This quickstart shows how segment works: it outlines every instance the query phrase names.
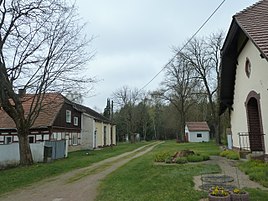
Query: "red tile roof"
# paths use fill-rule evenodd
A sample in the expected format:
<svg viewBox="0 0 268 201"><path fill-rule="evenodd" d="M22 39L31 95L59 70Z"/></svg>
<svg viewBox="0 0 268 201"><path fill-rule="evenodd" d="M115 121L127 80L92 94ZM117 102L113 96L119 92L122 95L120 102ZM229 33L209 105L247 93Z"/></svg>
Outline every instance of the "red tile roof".
<svg viewBox="0 0 268 201"><path fill-rule="evenodd" d="M189 131L210 131L209 127L208 126L207 122L186 122L186 126L188 127Z"/></svg>
<svg viewBox="0 0 268 201"><path fill-rule="evenodd" d="M65 98L60 94L56 93L46 93L44 97L42 105L43 105L41 110L32 128L36 128L52 126L55 119L64 102ZM6 112L2 110L0 110L0 128L8 129L15 128L15 124L12 119L8 116ZM28 94L27 94L22 98L23 103L23 107L25 111L25 116L27 116L28 115L31 108L32 103L36 101L34 101L34 95Z"/></svg>
<svg viewBox="0 0 268 201"><path fill-rule="evenodd" d="M236 20L238 24L245 33L253 42L262 53L264 57L268 58L268 0L262 0L255 4L234 15L234 17Z"/></svg>

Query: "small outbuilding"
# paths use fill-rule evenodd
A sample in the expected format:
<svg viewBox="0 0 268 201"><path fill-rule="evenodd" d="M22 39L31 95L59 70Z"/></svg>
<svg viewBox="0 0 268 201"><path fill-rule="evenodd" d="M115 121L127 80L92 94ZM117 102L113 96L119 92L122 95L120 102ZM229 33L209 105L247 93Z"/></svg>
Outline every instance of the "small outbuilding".
<svg viewBox="0 0 268 201"><path fill-rule="evenodd" d="M209 132L210 130L208 125L207 122L186 122L185 129L185 141L188 142L208 142L210 139L210 134Z"/></svg>

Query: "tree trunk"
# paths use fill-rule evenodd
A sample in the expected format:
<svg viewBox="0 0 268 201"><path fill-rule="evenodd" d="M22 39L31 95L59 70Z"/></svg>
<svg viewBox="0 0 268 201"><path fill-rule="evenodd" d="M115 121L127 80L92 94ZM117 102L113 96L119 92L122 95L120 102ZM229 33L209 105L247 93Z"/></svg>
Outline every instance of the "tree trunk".
<svg viewBox="0 0 268 201"><path fill-rule="evenodd" d="M20 164L24 166L33 164L33 160L32 155L28 138L29 129L26 129L25 128L18 130L19 145L20 157Z"/></svg>

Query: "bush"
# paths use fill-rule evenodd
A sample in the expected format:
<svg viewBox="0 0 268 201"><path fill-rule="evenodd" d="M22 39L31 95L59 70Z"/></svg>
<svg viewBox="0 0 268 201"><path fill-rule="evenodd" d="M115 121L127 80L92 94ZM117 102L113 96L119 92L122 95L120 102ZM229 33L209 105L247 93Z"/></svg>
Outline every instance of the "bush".
<svg viewBox="0 0 268 201"><path fill-rule="evenodd" d="M220 155L220 156L225 157L232 160L239 160L240 158L239 153L235 151L231 150L225 150L221 152Z"/></svg>
<svg viewBox="0 0 268 201"><path fill-rule="evenodd" d="M207 155L202 155L203 159L203 161L211 160L209 159L211 158Z"/></svg>
<svg viewBox="0 0 268 201"><path fill-rule="evenodd" d="M187 158L188 162L200 162L204 160L203 157L204 156L198 155L189 155Z"/></svg>
<svg viewBox="0 0 268 201"><path fill-rule="evenodd" d="M186 157L180 157L175 159L177 160L175 162L178 164L184 164L188 162Z"/></svg>
<svg viewBox="0 0 268 201"><path fill-rule="evenodd" d="M170 156L165 159L165 163L172 163L173 162L172 159L174 159Z"/></svg>
<svg viewBox="0 0 268 201"><path fill-rule="evenodd" d="M169 158L171 158L171 154L167 152L159 152L161 153L157 153L155 157L155 162L167 162L165 161Z"/></svg>

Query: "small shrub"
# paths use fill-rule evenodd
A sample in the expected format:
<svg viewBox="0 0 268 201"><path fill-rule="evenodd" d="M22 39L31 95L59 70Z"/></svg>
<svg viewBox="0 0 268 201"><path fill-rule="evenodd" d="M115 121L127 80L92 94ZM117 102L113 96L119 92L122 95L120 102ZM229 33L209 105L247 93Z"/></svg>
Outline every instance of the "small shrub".
<svg viewBox="0 0 268 201"><path fill-rule="evenodd" d="M165 162L166 160L166 159L171 157L171 154L167 152L159 152L161 153L157 153L155 157L155 162Z"/></svg>
<svg viewBox="0 0 268 201"><path fill-rule="evenodd" d="M203 161L211 160L209 159L211 158L207 155L202 155L203 159Z"/></svg>
<svg viewBox="0 0 268 201"><path fill-rule="evenodd" d="M232 153L228 155L227 154L227 158L233 160L239 160L240 158L239 154L237 153Z"/></svg>
<svg viewBox="0 0 268 201"><path fill-rule="evenodd" d="M230 150L225 150L221 152L220 155L220 156L225 157L227 156Z"/></svg>
<svg viewBox="0 0 268 201"><path fill-rule="evenodd" d="M165 159L165 163L172 163L173 161L172 162L172 157L168 157Z"/></svg>
<svg viewBox="0 0 268 201"><path fill-rule="evenodd" d="M203 156L199 155L189 155L187 158L188 162L199 162L203 161Z"/></svg>
<svg viewBox="0 0 268 201"><path fill-rule="evenodd" d="M235 151L231 150L225 150L221 152L220 155L220 156L225 157L232 160L239 160L240 158L239 153Z"/></svg>
<svg viewBox="0 0 268 201"><path fill-rule="evenodd" d="M178 164L184 164L188 162L187 158L185 157L180 157L175 159L177 160L175 162Z"/></svg>

